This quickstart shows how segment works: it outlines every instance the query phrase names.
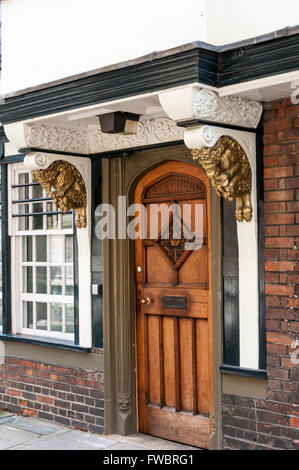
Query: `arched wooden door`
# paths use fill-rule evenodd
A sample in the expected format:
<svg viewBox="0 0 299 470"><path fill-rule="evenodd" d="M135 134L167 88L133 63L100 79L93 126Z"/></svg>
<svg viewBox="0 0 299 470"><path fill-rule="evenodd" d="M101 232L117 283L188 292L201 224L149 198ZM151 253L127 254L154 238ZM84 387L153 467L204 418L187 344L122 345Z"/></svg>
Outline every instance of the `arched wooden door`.
<svg viewBox="0 0 299 470"><path fill-rule="evenodd" d="M209 186L206 176L200 168L188 163L169 161L152 170L141 179L135 190L135 203L144 204L149 215L150 204L178 204L182 209L183 203L192 205L191 216L191 231L195 230L194 209L196 203L203 206L203 246L196 250L185 250L185 239L178 240L172 238L174 218L170 216L169 239L165 239L161 236L165 227L159 227L158 235L154 238L150 238L150 221L148 216L147 239L137 239L135 243L137 298L137 367L139 431L167 439L200 447L207 448L211 429L211 420L213 405L212 370L211 282L210 276L209 207Z"/></svg>

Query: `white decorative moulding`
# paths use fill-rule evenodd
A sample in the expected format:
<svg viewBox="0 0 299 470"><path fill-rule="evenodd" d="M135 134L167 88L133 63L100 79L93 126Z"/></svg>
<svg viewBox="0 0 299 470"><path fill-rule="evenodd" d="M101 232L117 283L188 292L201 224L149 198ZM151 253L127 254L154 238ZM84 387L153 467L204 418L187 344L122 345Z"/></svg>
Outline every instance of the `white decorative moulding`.
<svg viewBox="0 0 299 470"><path fill-rule="evenodd" d="M28 147L32 147L60 151L64 151L84 154L88 154L88 148L87 131L70 128L65 128L54 126L49 126L42 124L26 124L26 142Z"/></svg>
<svg viewBox="0 0 299 470"><path fill-rule="evenodd" d="M228 96L220 98L216 93L210 90L203 89L198 92L195 103L195 117L201 120L214 121L220 123L241 126L251 128L256 128L260 119L262 111L262 105L258 102L238 96Z"/></svg>
<svg viewBox="0 0 299 470"><path fill-rule="evenodd" d="M144 146L180 140L183 140L184 130L176 125L174 121L168 118L157 118L141 117L138 123L136 134L127 135L102 133L99 128L94 130L89 133L89 153L97 153Z"/></svg>
<svg viewBox="0 0 299 470"><path fill-rule="evenodd" d="M13 141L15 149L29 148L58 151L85 155L151 145L156 144L182 140L184 132L183 128L177 126L173 120L163 117L146 117L142 116L138 122L136 134L125 135L119 134L109 134L101 132L100 126L97 128L80 130L76 129L32 123L19 123L6 126L6 130L9 139Z"/></svg>
<svg viewBox="0 0 299 470"><path fill-rule="evenodd" d="M30 153L25 156L24 161L24 167L32 171L34 171L40 169L45 169L51 164L53 160L53 156L49 154L40 152L33 152L35 153Z"/></svg>
<svg viewBox="0 0 299 470"><path fill-rule="evenodd" d="M219 97L217 93L209 89L202 89L197 86L191 86L181 89L173 90L169 92L160 93L159 98L161 105L170 118L178 122L186 121L186 126L189 121L196 120L200 120L235 126L240 126L246 128L256 128L261 117L262 111L262 106L259 102L239 96L231 96Z"/></svg>

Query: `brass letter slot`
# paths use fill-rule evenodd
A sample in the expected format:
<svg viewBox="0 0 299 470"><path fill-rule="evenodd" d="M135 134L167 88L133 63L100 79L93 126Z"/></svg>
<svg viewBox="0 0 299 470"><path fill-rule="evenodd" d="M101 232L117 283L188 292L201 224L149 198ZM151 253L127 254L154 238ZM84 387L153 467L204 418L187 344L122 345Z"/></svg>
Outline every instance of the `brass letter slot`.
<svg viewBox="0 0 299 470"><path fill-rule="evenodd" d="M187 297L171 296L162 296L162 307L166 309L187 309Z"/></svg>

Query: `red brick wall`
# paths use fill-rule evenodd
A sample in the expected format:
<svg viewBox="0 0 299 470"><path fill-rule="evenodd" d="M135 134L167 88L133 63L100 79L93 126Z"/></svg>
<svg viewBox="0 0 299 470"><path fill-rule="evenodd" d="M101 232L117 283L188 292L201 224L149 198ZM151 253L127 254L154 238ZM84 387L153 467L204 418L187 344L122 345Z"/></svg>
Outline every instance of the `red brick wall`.
<svg viewBox="0 0 299 470"><path fill-rule="evenodd" d="M99 372L88 371L77 368L64 367L51 365L35 361L24 360L6 356L5 364L0 365L0 409L48 420L64 425L87 431L99 433L103 432L104 416L104 399L103 374Z"/></svg>
<svg viewBox="0 0 299 470"><path fill-rule="evenodd" d="M224 448L253 449L271 448L286 449L299 448L299 367L291 362L290 354L292 341L299 339L299 316L298 312L299 302L299 259L298 254L299 236L299 105L292 104L288 98L268 103L264 106L264 190L265 212L265 269L267 360L268 388L267 401L227 395L223 397L223 416Z"/></svg>

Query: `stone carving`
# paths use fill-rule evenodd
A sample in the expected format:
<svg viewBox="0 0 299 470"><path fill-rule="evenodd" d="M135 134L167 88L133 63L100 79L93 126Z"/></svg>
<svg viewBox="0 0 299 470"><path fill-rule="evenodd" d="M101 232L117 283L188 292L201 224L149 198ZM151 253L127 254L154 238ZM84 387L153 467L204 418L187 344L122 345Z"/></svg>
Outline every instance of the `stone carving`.
<svg viewBox="0 0 299 470"><path fill-rule="evenodd" d="M130 405L130 397L128 394L124 393L118 393L119 411L123 414L128 412Z"/></svg>
<svg viewBox="0 0 299 470"><path fill-rule="evenodd" d="M53 200L55 204L63 213L67 212L71 209L76 209L76 219L75 223L78 228L84 228L87 226L86 213L87 198L84 180L78 170L71 164L65 161L60 160L56 160L46 169L41 169L32 171L32 175L35 180L40 183L47 193ZM53 187L56 191L51 191Z"/></svg>
<svg viewBox="0 0 299 470"><path fill-rule="evenodd" d="M140 121L138 122L136 134L133 135L107 134L102 133L99 128L89 132L89 149L90 153L98 153L113 150L125 149L135 147L144 146L157 143L174 141L179 140L183 140L183 136L184 130L176 125L176 123L170 119L166 118L155 118L141 117Z"/></svg>
<svg viewBox="0 0 299 470"><path fill-rule="evenodd" d="M87 137L87 131L82 130L53 126L49 126L42 124L27 124L26 129L26 142L28 147L70 152L86 154L88 153Z"/></svg>
<svg viewBox="0 0 299 470"><path fill-rule="evenodd" d="M218 139L217 144L213 147L204 147L200 150L196 149L192 150L193 159L199 163L205 171L212 184L216 189L217 194L229 201L236 199L236 212L235 210L236 219L240 222L244 220L248 221L252 220L251 192L252 180L252 174L250 164L245 152L238 142L229 136L223 136Z"/></svg>
<svg viewBox="0 0 299 470"><path fill-rule="evenodd" d="M238 96L227 96L220 98L212 90L202 89L197 93L194 111L197 119L212 121L251 128L256 128L260 119L262 111L262 107L261 104L255 101Z"/></svg>

